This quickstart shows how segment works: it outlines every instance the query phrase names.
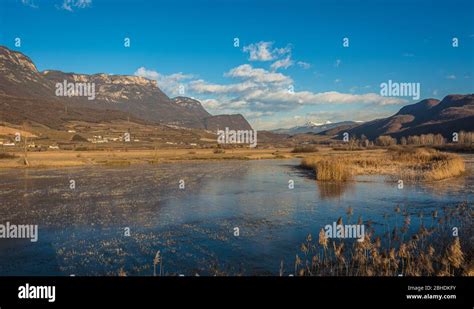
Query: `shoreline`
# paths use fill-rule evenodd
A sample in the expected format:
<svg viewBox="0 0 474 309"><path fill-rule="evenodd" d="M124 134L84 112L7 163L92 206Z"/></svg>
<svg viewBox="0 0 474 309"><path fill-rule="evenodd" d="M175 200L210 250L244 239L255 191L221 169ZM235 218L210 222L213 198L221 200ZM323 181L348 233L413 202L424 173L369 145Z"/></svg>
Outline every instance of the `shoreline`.
<svg viewBox="0 0 474 309"><path fill-rule="evenodd" d="M377 161L390 155L385 148L367 149L360 151L336 150L329 147L318 147L316 152L293 152L293 148L252 149L246 148L226 149L222 152L214 153L215 149L202 149L176 148L151 150L132 149L128 150L115 150L110 149L83 151L60 150L40 152L28 152L27 158L30 166L25 166L22 152L8 152L16 156L15 158L5 158L0 160L0 170L35 170L60 169L76 167L113 167L118 168L136 165L180 163L194 163L210 161L251 160L282 160L301 159L303 163L314 158L328 159L332 158L349 162L354 159L366 161ZM362 169L358 166L350 166L357 171L354 175L369 175L394 176L400 174L402 167L406 164L390 164L386 167L372 166L372 162L366 162L367 166ZM472 154L458 154L466 164L470 162ZM314 170L310 168L302 166L304 170Z"/></svg>
<svg viewBox="0 0 474 309"><path fill-rule="evenodd" d="M305 156L311 154L292 153L292 148L276 148L274 149L225 149L225 153L214 153L212 149L170 149L148 150L108 151L58 151L36 152L29 152L27 156L29 166L24 165L23 153L19 152L10 153L18 156L14 158L0 160L0 170L5 169L49 169L73 167L98 166L109 166L114 167L127 166L139 164L156 164L167 163L211 161L240 160L285 159L303 158Z"/></svg>

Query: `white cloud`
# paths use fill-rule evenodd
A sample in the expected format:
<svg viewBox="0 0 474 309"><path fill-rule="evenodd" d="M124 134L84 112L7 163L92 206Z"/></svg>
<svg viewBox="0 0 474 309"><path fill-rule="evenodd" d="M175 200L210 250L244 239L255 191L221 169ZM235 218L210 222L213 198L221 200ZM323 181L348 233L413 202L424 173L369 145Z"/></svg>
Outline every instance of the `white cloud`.
<svg viewBox="0 0 474 309"><path fill-rule="evenodd" d="M201 79L199 80L194 80L189 83L190 90L191 90L197 93L204 94L221 94L236 93L240 93L256 88L257 86L254 82L247 81L240 83L228 84L224 85L216 84L209 83Z"/></svg>
<svg viewBox="0 0 474 309"><path fill-rule="evenodd" d="M268 117L295 110L304 107L319 106L318 110L338 104L369 105L381 106L406 103L406 100L398 98L384 97L374 93L359 94L331 91L323 92L299 91L289 92L289 86L293 84L292 78L282 73L269 71L262 68L255 68L247 63L231 69L223 76L235 81L225 84L208 82L202 79L195 79L194 75L179 73L164 75L156 71L141 67L136 70L135 75L140 76L157 81L158 87L171 96L179 95L179 86L185 85L185 95L198 97L204 107L212 113L234 113L238 112L252 119L256 119L260 117Z"/></svg>
<svg viewBox="0 0 474 309"><path fill-rule="evenodd" d="M349 104L372 104L381 106L406 103L406 100L398 98L385 97L375 93L357 94L332 91L316 93L309 91L297 91L289 92L288 87L293 84L293 80L288 76L281 73L271 72L261 68L253 68L251 65L245 64L234 68L223 75L226 77L242 80L240 82L225 84L209 83L203 80L194 80L189 83L189 91L198 94L212 96L220 103L217 107L215 104L211 107L221 110L236 110L258 112L268 112L289 111L303 106L320 105Z"/></svg>
<svg viewBox="0 0 474 309"><path fill-rule="evenodd" d="M262 42L264 41L257 43L248 45L243 48L243 51L249 53L249 60L252 61L270 61L275 59L275 56L273 55L271 50L270 50L273 43L271 42Z"/></svg>
<svg viewBox="0 0 474 309"><path fill-rule="evenodd" d="M279 60L275 61L270 67L273 71L275 71L281 68L286 69L294 64L293 60L291 60L291 56L287 56L286 58Z"/></svg>
<svg viewBox="0 0 474 309"><path fill-rule="evenodd" d="M272 51L278 55L278 56L282 56L287 54L291 54L292 49L291 46L292 45L287 45L286 47L282 48L277 48L273 50L275 51Z"/></svg>
<svg viewBox="0 0 474 309"><path fill-rule="evenodd" d="M200 101L202 106L207 110L210 109L218 109L219 107L219 102L215 99L205 99Z"/></svg>
<svg viewBox="0 0 474 309"><path fill-rule="evenodd" d="M34 0L21 0L21 2L23 5L28 6L32 8L38 8L38 5L36 5Z"/></svg>
<svg viewBox="0 0 474 309"><path fill-rule="evenodd" d="M311 66L312 65L306 62L300 61L299 62L298 60L297 65L304 69L309 69Z"/></svg>
<svg viewBox="0 0 474 309"><path fill-rule="evenodd" d="M452 75L454 74L446 76L447 79L454 80L456 79L456 75Z"/></svg>
<svg viewBox="0 0 474 309"><path fill-rule="evenodd" d="M256 111L258 112L244 112L243 114L246 119L251 120L255 119L259 119L263 117L267 117L275 115L273 114L275 113L270 111L264 112Z"/></svg>
<svg viewBox="0 0 474 309"><path fill-rule="evenodd" d="M180 94L180 86L185 86L184 82L195 77L191 74L176 73L168 75L163 75L156 71L147 69L144 67L140 67L135 71L134 75L157 81L158 87L167 94L171 96L175 96Z"/></svg>
<svg viewBox="0 0 474 309"><path fill-rule="evenodd" d="M344 105L337 108L337 114L317 117L317 121L348 120L361 109L359 118L368 117L375 114L378 108L385 110L393 107L379 108L383 106L407 103L406 99L385 97L375 93L355 93L356 90L361 91L371 86L351 88L350 93L344 93L333 91L320 92L304 91L290 91L290 86L295 85L293 80L290 76L277 71L281 69L286 69L296 64L304 69L308 69L312 66L304 61L293 61L291 44L281 48L273 48L273 42L260 42L243 47L243 51L249 54L249 61L273 61L268 69L256 67L249 64L243 64L233 68L222 75L231 81L220 83L214 83L201 79L196 79L193 75L180 73L164 75L156 71L140 67L134 74L158 81L159 88L169 95L176 95L180 85L185 85L185 96L198 96L203 106L212 113L241 113L255 124L259 122L258 128L267 126L280 127L283 123L275 125L277 121L281 121L290 112L301 109L305 110L317 108L318 112L324 113L326 109L333 109L333 105ZM338 67L343 63L337 58L333 66ZM316 77L322 77L321 73L314 72ZM336 79L334 83L340 83L341 79ZM262 123L262 119L268 123Z"/></svg>
<svg viewBox="0 0 474 309"><path fill-rule="evenodd" d="M243 47L243 51L246 53L249 53L249 61L271 61L276 59L281 56L291 53L291 45L283 48L273 48L273 42L260 41L260 42L251 44Z"/></svg>
<svg viewBox="0 0 474 309"><path fill-rule="evenodd" d="M264 69L260 68L254 68L248 64L244 64L230 70L229 72L225 73L225 76L235 78L239 78L251 81L258 83L270 83L287 84L291 84L292 80L290 77L283 74L274 72L270 72Z"/></svg>
<svg viewBox="0 0 474 309"><path fill-rule="evenodd" d="M308 91L303 91L291 93L286 90L274 91L264 91L262 90L253 92L245 97L247 99L252 102L266 103L271 104L285 103L289 105L307 105L330 104L353 104L357 103L366 104L388 105L405 103L407 101L397 98L384 97L374 93L360 94L351 94L341 93L334 91L315 93Z"/></svg>
<svg viewBox="0 0 474 309"><path fill-rule="evenodd" d="M134 75L139 76L150 79L154 79L154 80L158 79L160 75L158 72L151 70L149 70L144 67L140 67L135 71Z"/></svg>
<svg viewBox="0 0 474 309"><path fill-rule="evenodd" d="M60 5L60 9L63 9L72 12L76 9L82 9L90 7L92 3L92 0L64 0L61 6Z"/></svg>

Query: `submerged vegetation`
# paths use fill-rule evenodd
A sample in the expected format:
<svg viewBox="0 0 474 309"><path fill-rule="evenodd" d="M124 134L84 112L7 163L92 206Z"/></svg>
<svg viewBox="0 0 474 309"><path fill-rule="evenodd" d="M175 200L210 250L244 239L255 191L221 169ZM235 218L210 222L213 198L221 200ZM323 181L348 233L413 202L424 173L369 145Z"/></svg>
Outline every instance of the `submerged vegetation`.
<svg viewBox="0 0 474 309"><path fill-rule="evenodd" d="M352 176L370 174L383 174L399 177L397 178L410 181L428 181L439 180L462 175L465 171L464 160L459 155L445 153L429 148L420 148L393 146L386 151L382 152L367 153L363 155L359 153L345 152L326 154L320 154L307 157L302 160L301 166L315 171L317 180L326 181L344 181L349 180Z"/></svg>
<svg viewBox="0 0 474 309"><path fill-rule="evenodd" d="M303 276L461 276L474 276L474 264L472 259L474 254L473 241L469 238L472 234L474 208L466 202L451 208L444 207L441 213L434 209L430 218L423 219L423 213L418 214L419 224L415 227L407 210L402 210L398 206L394 211L396 217L400 216L400 226L396 225L392 228L388 223L384 223L384 234L377 236L371 222L364 223L367 228L363 241L341 239L335 240L327 239L323 228L314 242L312 235L308 235L305 242L301 244L301 253L296 255L293 274ZM458 237L453 228L462 232L463 237ZM353 213L348 211L349 222ZM364 224L359 216L358 224ZM342 217L337 223L342 225ZM284 270L280 268L280 274L284 274Z"/></svg>

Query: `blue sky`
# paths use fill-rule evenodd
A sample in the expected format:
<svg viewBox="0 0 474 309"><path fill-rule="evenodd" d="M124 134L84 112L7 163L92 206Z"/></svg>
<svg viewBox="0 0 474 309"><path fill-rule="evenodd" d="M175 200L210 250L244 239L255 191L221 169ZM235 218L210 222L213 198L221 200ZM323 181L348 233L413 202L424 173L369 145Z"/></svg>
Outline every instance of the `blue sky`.
<svg viewBox="0 0 474 309"><path fill-rule="evenodd" d="M68 72L138 75L158 80L158 86L170 96L176 96L184 89L184 95L198 98L211 113L241 113L258 129L288 127L310 121L318 122L352 120L364 121L393 114L403 105L415 102L411 97L380 97L380 84L387 81L420 83L422 98L441 98L450 93L474 93L474 1L467 0L431 1L357 1L353 0L337 1L229 0L141 1L81 0L3 0L0 5L0 44L22 52L32 58L39 70L56 69ZM459 39L459 48L452 47L453 36ZM14 45L16 37L21 38L21 48ZM344 37L349 38L349 48L342 45ZM125 37L130 38L130 47L124 47ZM234 38L239 38L239 47L234 47Z"/></svg>

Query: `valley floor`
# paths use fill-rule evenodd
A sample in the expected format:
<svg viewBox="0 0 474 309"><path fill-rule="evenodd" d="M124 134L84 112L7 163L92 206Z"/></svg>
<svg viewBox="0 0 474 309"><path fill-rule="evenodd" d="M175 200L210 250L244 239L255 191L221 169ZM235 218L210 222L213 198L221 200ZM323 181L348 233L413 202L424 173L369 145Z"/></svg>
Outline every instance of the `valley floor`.
<svg viewBox="0 0 474 309"><path fill-rule="evenodd" d="M283 159L302 158L302 167L314 170L317 180L327 180L331 181L350 180L352 176L363 175L385 175L408 180L438 180L460 176L465 172L464 165L465 159L461 156L425 148L380 148L355 151L338 150L328 147L320 146L312 152L296 152L291 148L252 149L246 148L224 149L168 149L146 150L131 149L121 150L113 149L79 151L56 150L41 152L28 152L27 157L28 166L25 163L24 154L20 152L3 153L4 157L0 157L0 168L57 168L81 166L110 166L115 167L128 166L134 164L156 164L174 162L193 162L202 161Z"/></svg>
<svg viewBox="0 0 474 309"><path fill-rule="evenodd" d="M99 151L62 151L28 152L27 157L29 167L34 168L53 168L79 166L96 165L116 166L145 163L155 164L167 162L182 161L217 160L247 160L270 159L283 159L297 157L301 157L301 154L295 154L291 153L292 148L272 149L250 149L227 149L222 153L215 153L215 149L172 149L113 151L109 150ZM5 158L0 160L0 168L22 168L26 167L23 153L17 152L13 158Z"/></svg>

